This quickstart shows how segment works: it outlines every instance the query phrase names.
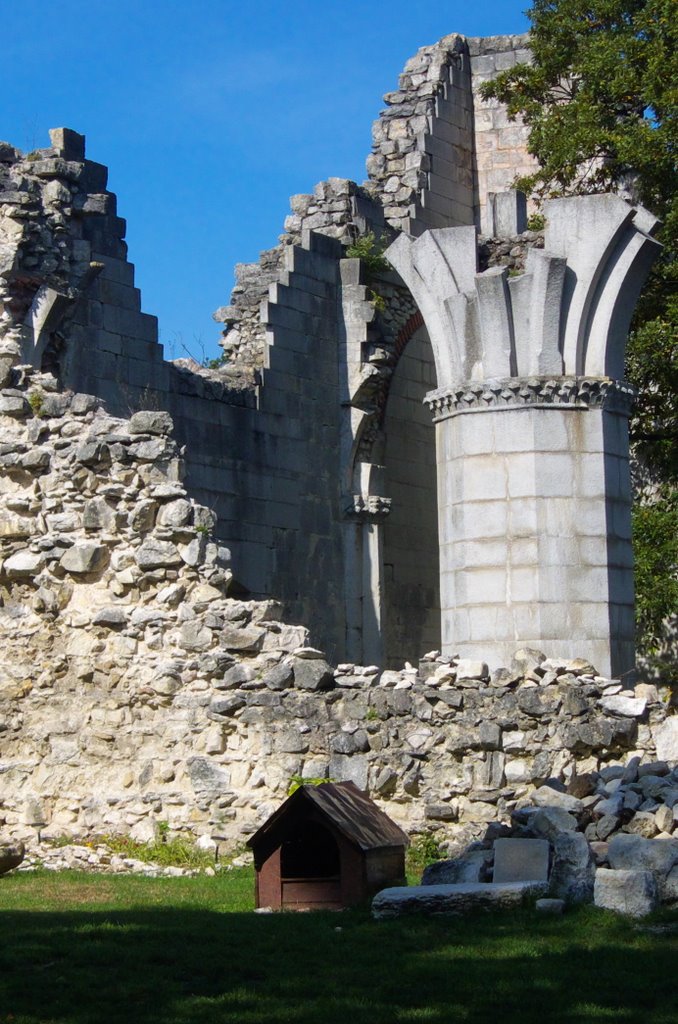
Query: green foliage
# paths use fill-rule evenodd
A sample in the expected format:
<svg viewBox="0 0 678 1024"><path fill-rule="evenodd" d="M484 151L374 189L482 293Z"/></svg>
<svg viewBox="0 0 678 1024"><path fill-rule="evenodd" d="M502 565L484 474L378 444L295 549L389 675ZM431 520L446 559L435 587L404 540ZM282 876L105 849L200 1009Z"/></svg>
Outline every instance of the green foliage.
<svg viewBox="0 0 678 1024"><path fill-rule="evenodd" d="M636 611L639 644L642 651L651 652L661 646L663 635L663 623L669 609L678 612L678 488L664 485L659 496L654 496L652 500L642 500L636 503L633 510L634 550L637 594Z"/></svg>
<svg viewBox="0 0 678 1024"><path fill-rule="evenodd" d="M170 837L169 823L160 821L156 824L157 838L149 842L137 842L127 835L109 835L101 837L93 844L101 843L120 856L158 865L200 869L214 865L214 856L207 851L200 850L191 839L178 836Z"/></svg>
<svg viewBox="0 0 678 1024"><path fill-rule="evenodd" d="M407 868L408 874L421 873L426 866L442 859L443 855L439 842L435 834L431 832L424 832L415 835L407 851Z"/></svg>
<svg viewBox="0 0 678 1024"><path fill-rule="evenodd" d="M631 420L631 437L636 454L653 475L659 479L678 483L678 329L678 295L670 293L670 278L678 276L678 261L662 267L642 296L637 315L637 327L632 333L627 349L626 370L628 378L638 389L641 396Z"/></svg>
<svg viewBox="0 0 678 1024"><path fill-rule="evenodd" d="M388 270L390 265L383 254L386 245L381 240L377 241L373 232L367 232L348 246L345 254L347 258L357 258L361 260L366 270L368 281L375 275Z"/></svg>
<svg viewBox="0 0 678 1024"><path fill-rule="evenodd" d="M318 786L334 780L325 778L315 777L307 777L297 774L291 776L288 786L287 795L290 796L300 788L306 785Z"/></svg>
<svg viewBox="0 0 678 1024"><path fill-rule="evenodd" d="M657 236L665 248L653 269L637 309L627 351L627 377L639 390L639 400L630 424L634 454L656 485L652 499L645 498L635 513L634 536L639 637L645 648L658 640L658 624L676 610L675 556L671 556L668 535L676 526L675 488L678 483L678 176L678 22L675 0L534 0L528 12L533 64L514 67L483 87L484 95L506 102L510 118L521 117L529 128L529 149L538 161L538 170L515 183L539 202L553 196L625 189L663 221Z"/></svg>
<svg viewBox="0 0 678 1024"><path fill-rule="evenodd" d="M369 300L372 304L377 312L382 313L386 311L386 301L382 295L370 288L368 288L368 292Z"/></svg>
<svg viewBox="0 0 678 1024"><path fill-rule="evenodd" d="M510 116L521 115L530 129L529 148L539 161L539 170L524 181L541 195L607 190L630 173L636 176L640 201L662 215L674 204L678 174L675 164L676 133L675 112L678 84L678 26L674 0L535 0L527 13L531 21L530 43L535 63L511 68L486 85L482 91L507 103Z"/></svg>
<svg viewBox="0 0 678 1024"><path fill-rule="evenodd" d="M543 215L538 213L533 213L528 217L527 224L528 230L535 231L543 231L545 227L545 219Z"/></svg>
<svg viewBox="0 0 678 1024"><path fill-rule="evenodd" d="M223 354L214 358L204 357L201 361L201 365L203 368L212 370L219 369L228 364L229 360L225 353L221 353Z"/></svg>
<svg viewBox="0 0 678 1024"><path fill-rule="evenodd" d="M42 393L38 391L31 391L28 396L28 403L36 417L40 417L41 415L44 404L44 397Z"/></svg>

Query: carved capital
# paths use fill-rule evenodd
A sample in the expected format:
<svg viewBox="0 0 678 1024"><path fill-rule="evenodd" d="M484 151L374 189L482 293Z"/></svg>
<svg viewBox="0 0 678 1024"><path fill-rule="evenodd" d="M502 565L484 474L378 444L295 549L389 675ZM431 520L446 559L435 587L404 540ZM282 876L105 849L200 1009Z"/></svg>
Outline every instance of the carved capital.
<svg viewBox="0 0 678 1024"><path fill-rule="evenodd" d="M344 508L344 514L347 519L363 522L371 522L376 523L383 522L391 510L392 499L375 495L363 495L356 494L347 496Z"/></svg>
<svg viewBox="0 0 678 1024"><path fill-rule="evenodd" d="M436 422L461 414L497 411L502 409L539 408L601 409L629 416L636 396L636 390L627 382L604 377L571 377L559 376L492 379L484 381L466 381L430 392L425 399Z"/></svg>

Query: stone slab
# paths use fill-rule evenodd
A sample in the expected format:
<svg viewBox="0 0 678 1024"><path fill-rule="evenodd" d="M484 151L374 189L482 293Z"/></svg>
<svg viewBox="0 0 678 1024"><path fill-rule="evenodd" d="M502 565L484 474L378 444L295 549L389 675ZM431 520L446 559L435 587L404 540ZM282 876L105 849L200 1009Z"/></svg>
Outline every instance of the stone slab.
<svg viewBox="0 0 678 1024"><path fill-rule="evenodd" d="M409 914L430 914L463 913L478 909L497 910L519 906L533 898L543 896L547 889L546 883L530 881L507 883L463 883L454 885L434 885L407 887L394 887L383 890L375 896L372 905L372 914L375 919L387 919Z"/></svg>
<svg viewBox="0 0 678 1024"><path fill-rule="evenodd" d="M547 840L533 839L500 839L495 840L494 846L495 856L493 878L494 883L543 882L548 881L549 861L549 844Z"/></svg>

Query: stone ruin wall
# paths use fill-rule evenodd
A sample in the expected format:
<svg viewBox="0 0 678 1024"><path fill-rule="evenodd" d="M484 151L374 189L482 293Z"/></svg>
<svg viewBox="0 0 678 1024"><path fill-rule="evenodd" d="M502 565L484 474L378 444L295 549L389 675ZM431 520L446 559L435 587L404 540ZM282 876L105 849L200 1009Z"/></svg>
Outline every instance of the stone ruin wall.
<svg viewBox="0 0 678 1024"><path fill-rule="evenodd" d="M160 820L174 829L239 842L281 801L292 775L354 779L408 830L434 829L459 844L506 820L544 780L607 767L637 752L646 761L671 751L674 718L653 688L620 693L621 683L599 679L591 666L528 655L504 673L453 659L425 659L418 668L331 667L344 647L343 629L331 631L351 606L342 581L352 526L336 509L362 515L365 496L346 474L347 448L366 465L379 460L385 418L396 436L398 402L413 403L417 389L430 388L431 349L419 334L412 298L391 274L379 277L387 309L377 312L356 260L342 260L342 243L363 232L471 222L487 185L504 189L524 166L524 130L507 126L499 109L478 102L477 84L522 51L523 39L468 41L468 53L458 36L423 50L407 68L378 123L369 181L364 187L337 178L318 186L313 197L294 197L282 243L256 264L240 267L233 306L219 318L232 325L225 340L232 362L222 372L164 362L155 319L143 313L105 167L85 159L83 138L56 131L51 148L26 156L0 145L0 628L8 655L0 669L0 823L13 836L129 831L148 838ZM483 260L520 265L533 234L487 245ZM233 579L255 594L276 594L285 605L285 620L310 626L326 655L309 648L306 628L281 622L277 602L239 599ZM404 501L417 476L398 480L397 462L388 488ZM490 168L506 153L507 176L489 180ZM385 553L407 546L394 532ZM419 422L416 444L426 445L426 425ZM357 607L348 629L363 632ZM415 617L405 605L396 609L404 622Z"/></svg>
<svg viewBox="0 0 678 1024"><path fill-rule="evenodd" d="M277 246L262 253L258 263L236 265L236 283L229 305L218 308L213 317L226 325L221 343L234 374L237 368L250 376L263 365L266 325L259 308L281 268L285 246L299 244L304 230L311 230L348 243L368 231L388 238L400 230L416 235L429 228L476 224L485 236L493 236L493 221L487 206L487 194L507 191L515 177L534 171L535 161L527 151L527 129L519 122L509 122L505 108L497 100L481 98L480 87L499 72L530 60L526 35L466 38L452 33L433 45L422 47L406 64L397 89L384 95L385 108L372 127L373 143L367 162L368 179L361 185L346 179L332 178L318 184L313 193L291 196L291 209Z"/></svg>
<svg viewBox="0 0 678 1024"><path fill-rule="evenodd" d="M576 807L591 840L606 811L604 787L632 757L677 759L678 733L663 696L650 684L624 689L581 660L548 659L538 652L518 652L512 666L489 673L483 664L430 654L416 666L382 672L377 666L330 665L321 652L309 646L307 630L282 622L277 602L243 601L229 595L228 553L213 540L214 515L190 498L181 480L182 460L167 413L144 411L127 419L110 416L95 397L58 390L54 378L22 366L6 373L0 393L0 696L0 825L4 834L26 840L125 832L146 840L165 821L173 832L204 836L231 848L252 833L284 798L291 777L352 779L410 832L433 831L454 850L506 826L534 801L546 779L569 785L588 772L592 799ZM653 791L636 788L628 809L618 807L615 827L646 836L672 832L672 776L661 769L663 782L650 772Z"/></svg>
<svg viewBox="0 0 678 1024"><path fill-rule="evenodd" d="M453 36L419 52L408 65L376 126L369 181L362 186L339 178L319 184L313 196L295 196L280 244L262 255L260 264L239 265L232 304L217 315L230 325L223 342L230 361L219 371L208 371L186 360L164 361L155 318L142 312L114 195L107 188L107 168L85 158L84 139L71 131L54 132L53 147L24 156L7 144L0 153L3 255L3 344L23 351L22 359L54 371L64 386L99 396L116 415L149 406L171 412L180 444L186 445L187 485L196 500L216 510L218 538L230 547L235 578L250 594L279 596L292 620L304 622L335 657L378 654L346 640L362 631L362 623L343 628L353 584L342 578L352 531L344 512L353 500L363 501L351 467L380 458L390 380L416 309L406 289L386 277L377 283L384 307L377 312L364 281L355 334L357 387L352 386L346 314L348 287L339 273L343 244L366 231L391 232L406 225L414 231L446 220L434 207L448 201L448 223L467 222L473 213L470 63L476 42ZM415 432L395 420L399 399L393 395L388 423L412 442L404 457L412 477L388 480L397 517L423 483L417 465L422 433L431 453L434 430L419 422ZM421 622L414 640L419 654L428 646L432 631L421 620L428 599L437 586L434 565L430 558L418 609L396 607L403 588L390 587L391 618ZM397 370L403 393L418 397L432 372L432 358L425 342L418 361L408 357ZM361 419L357 436L340 408L346 401ZM440 183L450 174L449 195ZM457 171L450 172L453 145ZM523 45L512 37L500 45Z"/></svg>

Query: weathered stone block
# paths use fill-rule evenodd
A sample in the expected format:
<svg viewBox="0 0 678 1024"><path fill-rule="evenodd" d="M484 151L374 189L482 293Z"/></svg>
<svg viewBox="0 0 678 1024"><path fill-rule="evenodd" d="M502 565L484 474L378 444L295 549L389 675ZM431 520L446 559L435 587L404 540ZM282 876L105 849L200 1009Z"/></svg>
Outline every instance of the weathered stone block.
<svg viewBox="0 0 678 1024"><path fill-rule="evenodd" d="M157 568L174 566L181 564L182 558L176 546L172 542L158 540L154 538L149 538L135 551L135 561L141 570L152 570Z"/></svg>
<svg viewBox="0 0 678 1024"><path fill-rule="evenodd" d="M642 917L653 911L658 903L657 886L653 875L650 871L641 869L617 870L598 868L595 875L594 902L596 906L634 917Z"/></svg>
<svg viewBox="0 0 678 1024"><path fill-rule="evenodd" d="M551 895L576 903L590 901L593 892L595 861L588 842L583 834L578 832L565 832L556 836L553 842L554 853L550 884Z"/></svg>
<svg viewBox="0 0 678 1024"><path fill-rule="evenodd" d="M309 659L298 657L293 657L291 662L294 673L294 685L298 688L311 691L328 690L333 688L335 683L333 671L326 661L320 658Z"/></svg>
<svg viewBox="0 0 678 1024"><path fill-rule="evenodd" d="M69 573L77 575L99 572L108 564L109 552L107 546L94 544L83 543L75 545L66 551L60 560L61 566Z"/></svg>
<svg viewBox="0 0 678 1024"><path fill-rule="evenodd" d="M673 716L668 718L655 730L655 739L657 755L660 759L673 763L678 763L678 716Z"/></svg>
<svg viewBox="0 0 678 1024"><path fill-rule="evenodd" d="M171 434L173 430L173 422L171 416L167 413L162 411L148 410L143 410L133 414L129 423L129 430L131 434L145 434L164 435Z"/></svg>
<svg viewBox="0 0 678 1024"><path fill-rule="evenodd" d="M501 838L494 842L494 864L493 879L494 883L537 881L547 882L548 878L549 862L549 844L546 840Z"/></svg>

